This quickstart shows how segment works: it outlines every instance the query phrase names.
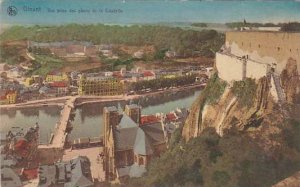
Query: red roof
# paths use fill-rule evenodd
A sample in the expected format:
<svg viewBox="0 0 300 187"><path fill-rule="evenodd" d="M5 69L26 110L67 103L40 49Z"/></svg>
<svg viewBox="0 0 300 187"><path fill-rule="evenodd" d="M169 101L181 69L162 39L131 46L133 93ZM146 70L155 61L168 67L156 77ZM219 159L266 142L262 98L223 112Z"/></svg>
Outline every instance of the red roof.
<svg viewBox="0 0 300 187"><path fill-rule="evenodd" d="M6 100L7 99L5 95L4 96L0 96L0 100Z"/></svg>
<svg viewBox="0 0 300 187"><path fill-rule="evenodd" d="M122 78L122 76L120 72L119 71L115 71L114 73L113 71L113 76L118 78Z"/></svg>
<svg viewBox="0 0 300 187"><path fill-rule="evenodd" d="M143 74L144 77L154 76L154 74L150 71L144 71Z"/></svg>
<svg viewBox="0 0 300 187"><path fill-rule="evenodd" d="M9 90L6 92L6 96L8 94L15 94L17 92L13 90Z"/></svg>
<svg viewBox="0 0 300 187"><path fill-rule="evenodd" d="M28 180L34 179L37 178L38 170L39 169L35 168L33 169L24 169L23 172L23 176Z"/></svg>
<svg viewBox="0 0 300 187"><path fill-rule="evenodd" d="M28 142L27 141L22 139L23 140L19 140L15 145L15 150L18 150L16 151L21 150L25 150L27 148L28 144Z"/></svg>
<svg viewBox="0 0 300 187"><path fill-rule="evenodd" d="M171 121L175 121L177 118L175 114L173 113L170 113L166 114L166 116L167 120Z"/></svg>
<svg viewBox="0 0 300 187"><path fill-rule="evenodd" d="M53 87L67 87L67 82L61 81L56 81L58 82L54 82L50 83L50 86Z"/></svg>
<svg viewBox="0 0 300 187"><path fill-rule="evenodd" d="M160 121L160 117L158 117L154 115L149 115L145 116L142 116L141 119L141 125L143 125L159 122Z"/></svg>

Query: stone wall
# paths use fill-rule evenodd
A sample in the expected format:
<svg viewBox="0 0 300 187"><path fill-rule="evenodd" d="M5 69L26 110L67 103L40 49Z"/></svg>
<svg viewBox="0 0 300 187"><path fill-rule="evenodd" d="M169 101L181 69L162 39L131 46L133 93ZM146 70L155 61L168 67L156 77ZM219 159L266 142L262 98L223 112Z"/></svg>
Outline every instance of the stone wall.
<svg viewBox="0 0 300 187"><path fill-rule="evenodd" d="M237 56L241 56L248 55L250 59L260 62L269 64L274 66L276 72L279 73L285 68L288 59L291 58L297 61L298 72L300 72L300 33L275 32L249 31L232 31L226 33L226 47L230 48L230 52ZM276 64L275 66L272 64Z"/></svg>
<svg viewBox="0 0 300 187"><path fill-rule="evenodd" d="M246 77L249 78L258 79L264 76L266 76L267 72L270 70L270 66L266 64L259 63L249 60L247 60L246 67Z"/></svg>
<svg viewBox="0 0 300 187"><path fill-rule="evenodd" d="M229 82L235 81L239 81L243 79L243 62L237 58L232 56L227 55L220 53L216 53L216 67L218 71L218 75L221 79L226 81Z"/></svg>

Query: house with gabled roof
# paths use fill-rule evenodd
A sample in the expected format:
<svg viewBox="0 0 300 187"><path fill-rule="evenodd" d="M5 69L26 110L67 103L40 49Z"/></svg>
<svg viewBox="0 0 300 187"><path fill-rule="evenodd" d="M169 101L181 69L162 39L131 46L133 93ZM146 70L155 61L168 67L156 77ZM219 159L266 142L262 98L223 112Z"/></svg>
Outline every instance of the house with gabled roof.
<svg viewBox="0 0 300 187"><path fill-rule="evenodd" d="M57 186L68 187L90 187L94 186L92 179L90 168L90 162L88 158L84 156L79 156L69 161L59 162L58 162L52 165L43 165L39 167L38 171L39 187Z"/></svg>

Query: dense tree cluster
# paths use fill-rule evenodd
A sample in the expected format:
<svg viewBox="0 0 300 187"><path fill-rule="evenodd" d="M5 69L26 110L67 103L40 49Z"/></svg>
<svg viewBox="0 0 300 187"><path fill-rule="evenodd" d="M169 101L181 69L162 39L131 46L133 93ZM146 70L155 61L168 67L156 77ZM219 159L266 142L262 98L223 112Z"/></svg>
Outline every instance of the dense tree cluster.
<svg viewBox="0 0 300 187"><path fill-rule="evenodd" d="M291 23L286 23L282 25L281 30L281 31L285 31L298 32L300 31L300 23L298 22L289 22Z"/></svg>
<svg viewBox="0 0 300 187"><path fill-rule="evenodd" d="M238 186L242 187L265 186L271 186L277 182L293 174L300 169L300 153L294 145L294 143L282 144L282 148L277 150L275 155L265 151L259 141L254 141L252 137L245 132L239 132L233 129L229 130L222 138L217 134L213 128L207 128L198 138L193 138L187 142L180 140L180 132L175 133L170 148L159 158L152 160L145 176L139 179L132 179L128 181L130 186L194 186L225 187ZM300 123L295 121L283 124L281 128L285 130L284 135L290 135L290 138L300 137L294 133L295 130L299 131ZM277 135L282 137L282 134Z"/></svg>
<svg viewBox="0 0 300 187"><path fill-rule="evenodd" d="M230 28L234 28L247 27L274 27L281 26L281 24L267 23L260 23L252 22L248 22L244 21L246 22L234 22L226 23L226 26Z"/></svg>
<svg viewBox="0 0 300 187"><path fill-rule="evenodd" d="M194 31L192 30L184 30L180 28L176 28L164 26L152 26L148 25L140 26L136 25L132 26L120 26L116 25L112 26L100 24L94 25L86 25L70 24L68 25L45 27L36 26L32 27L25 27L15 26L2 33L0 37L1 40L6 40L27 39L40 42L63 41L71 41L75 40L80 41L90 41L96 44L121 44L141 46L144 45L154 45L158 50L167 49L175 50L181 56L199 55L213 57L214 55L214 51L218 51L224 42L224 35L213 30Z"/></svg>
<svg viewBox="0 0 300 187"><path fill-rule="evenodd" d="M196 76L194 75L189 75L185 76L180 76L172 78L161 78L157 79L140 81L131 84L131 90L136 91L142 91L140 90L151 88L149 89L156 90L161 88L165 88L181 86L191 84L193 84L195 81Z"/></svg>
<svg viewBox="0 0 300 187"><path fill-rule="evenodd" d="M192 23L191 26L200 27L206 27L209 26L205 23Z"/></svg>

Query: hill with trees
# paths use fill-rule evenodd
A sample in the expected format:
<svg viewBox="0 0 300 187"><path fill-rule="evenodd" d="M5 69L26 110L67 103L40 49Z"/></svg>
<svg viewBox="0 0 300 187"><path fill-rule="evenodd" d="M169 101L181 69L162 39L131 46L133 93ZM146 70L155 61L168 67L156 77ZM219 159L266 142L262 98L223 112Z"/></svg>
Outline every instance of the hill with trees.
<svg viewBox="0 0 300 187"><path fill-rule="evenodd" d="M28 40L40 42L69 41L89 41L95 44L122 44L139 46L148 45L154 45L157 50L168 49L176 51L180 56L185 57L193 55L195 51L199 55L209 57L213 57L215 51L218 51L224 42L224 35L214 30L204 30L202 31L186 30L180 28L176 28L164 26L157 26L145 25L141 26L137 25L130 26L108 25L99 24L95 25L90 25L68 24L69 25L53 26L34 26L30 27L18 26L14 26L2 33L0 36L0 41L17 40Z"/></svg>

